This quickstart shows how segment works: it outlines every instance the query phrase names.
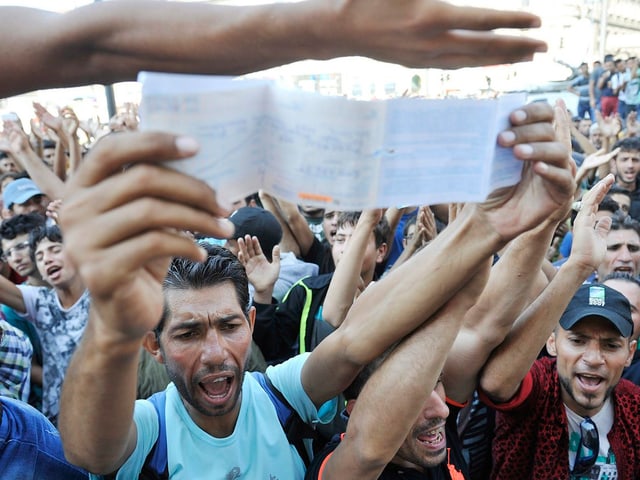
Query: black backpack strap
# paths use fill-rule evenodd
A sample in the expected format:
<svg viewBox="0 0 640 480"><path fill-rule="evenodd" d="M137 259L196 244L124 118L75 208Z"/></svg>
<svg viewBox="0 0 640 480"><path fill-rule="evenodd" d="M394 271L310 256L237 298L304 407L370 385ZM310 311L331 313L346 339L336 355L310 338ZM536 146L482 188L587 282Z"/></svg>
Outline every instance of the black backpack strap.
<svg viewBox="0 0 640 480"><path fill-rule="evenodd" d="M290 444L294 446L305 464L305 466L309 466L312 456L305 443L305 439L312 441L318 437L317 433L313 427L302 420L299 414L293 408L282 394L272 383L266 374L259 372L250 372L266 392L276 409L278 418Z"/></svg>

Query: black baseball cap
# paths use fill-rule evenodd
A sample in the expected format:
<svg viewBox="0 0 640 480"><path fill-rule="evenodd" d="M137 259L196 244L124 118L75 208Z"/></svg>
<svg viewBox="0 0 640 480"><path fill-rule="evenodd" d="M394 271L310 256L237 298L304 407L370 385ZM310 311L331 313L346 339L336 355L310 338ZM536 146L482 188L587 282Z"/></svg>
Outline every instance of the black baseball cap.
<svg viewBox="0 0 640 480"><path fill-rule="evenodd" d="M266 257L271 260L272 251L274 246L280 243L283 233L281 225L273 214L267 210L259 207L242 207L233 212L229 218L236 228L232 238L237 239L246 235L256 236L260 243L261 248Z"/></svg>
<svg viewBox="0 0 640 480"><path fill-rule="evenodd" d="M603 318L611 322L617 329L623 337L630 337L633 332L633 324L631 314L631 310L629 302L625 296L616 290L602 284L593 283L595 284L583 284L578 290L571 300L560 320L560 325L566 330L570 329L578 322L584 318L591 316L595 316Z"/></svg>

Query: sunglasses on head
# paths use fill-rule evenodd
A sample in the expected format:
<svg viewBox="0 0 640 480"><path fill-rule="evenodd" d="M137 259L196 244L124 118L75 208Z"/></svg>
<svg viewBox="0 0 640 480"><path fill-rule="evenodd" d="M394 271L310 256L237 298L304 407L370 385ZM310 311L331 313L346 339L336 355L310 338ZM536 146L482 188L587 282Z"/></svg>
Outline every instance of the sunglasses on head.
<svg viewBox="0 0 640 480"><path fill-rule="evenodd" d="M573 468L570 474L580 475L590 471L597 459L599 451L599 436L596 424L587 416L580 424L580 439Z"/></svg>

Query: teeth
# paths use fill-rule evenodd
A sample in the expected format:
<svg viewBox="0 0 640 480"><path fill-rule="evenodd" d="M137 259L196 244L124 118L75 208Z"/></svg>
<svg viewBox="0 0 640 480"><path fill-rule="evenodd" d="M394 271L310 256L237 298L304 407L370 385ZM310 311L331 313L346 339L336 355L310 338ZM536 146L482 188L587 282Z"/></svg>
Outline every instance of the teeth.
<svg viewBox="0 0 640 480"><path fill-rule="evenodd" d="M424 444L431 446L438 445L442 442L444 438L444 432L442 426L425 432L418 435L417 439Z"/></svg>
<svg viewBox="0 0 640 480"><path fill-rule="evenodd" d="M435 436L435 438L431 440L422 440L423 442L424 443L428 445L434 445L439 444L442 440L443 438L442 433L438 432Z"/></svg>
<svg viewBox="0 0 640 480"><path fill-rule="evenodd" d="M208 396L212 398L219 398L224 397L227 393L229 389L230 381L230 377L222 377L214 380L210 380L206 382L201 384L201 386Z"/></svg>
<svg viewBox="0 0 640 480"><path fill-rule="evenodd" d="M601 382L601 378L596 376L588 375L580 375L580 380L581 378L582 382L588 385L593 386L597 385Z"/></svg>

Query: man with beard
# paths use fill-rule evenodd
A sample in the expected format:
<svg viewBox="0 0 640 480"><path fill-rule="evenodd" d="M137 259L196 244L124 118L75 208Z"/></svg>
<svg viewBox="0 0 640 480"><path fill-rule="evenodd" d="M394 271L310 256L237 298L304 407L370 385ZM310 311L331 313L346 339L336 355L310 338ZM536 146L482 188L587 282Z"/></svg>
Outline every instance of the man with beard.
<svg viewBox="0 0 640 480"><path fill-rule="evenodd" d="M401 342L364 368L344 393L347 402L344 414L348 419L346 433L335 437L325 448L315 456L306 474L306 480L335 480L347 478L370 480L422 479L427 480L463 480L470 477L456 430L456 421L460 406L446 397L441 375L446 359L461 326L465 311L473 306L484 286L487 276L477 272L473 279L433 317ZM371 316L378 316L377 310L372 303Z"/></svg>
<svg viewBox="0 0 640 480"><path fill-rule="evenodd" d="M213 191L203 182L163 166L164 161L192 156L198 149L194 140L156 132L135 132L105 138L94 147L70 181L60 217L65 233L66 248L91 294L91 315L83 338L66 373L59 426L67 459L97 474L106 475L117 471L118 478L136 478L157 439L159 415L146 399L135 402L137 367L141 342L165 365L176 383L167 392L165 411L169 477L198 478L205 470L211 477L302 479L304 464L281 430L274 407L263 389L248 375L243 375L256 314L248 303L246 275L235 257L225 252L207 252L181 233L185 229L220 238L232 235L226 211L219 206ZM360 370L435 314L474 275L484 261L517 235L532 228L573 199L574 184L567 135L557 135L550 121L568 124L565 105L530 104L511 114L512 129L500 135L498 141L526 163L522 180L517 185L496 191L487 203L468 206L446 230L411 260L368 289L356 300L340 328L320 343L316 349L267 370L265 374L306 422L327 421L336 410L332 399L350 385ZM240 273L240 283L224 277L217 283L162 285L172 258L182 256L187 272L206 268L209 262L219 262ZM386 296L395 302L382 302L375 318L370 318L369 301ZM413 306L404 316L393 317L397 304ZM166 315L160 334L154 334L164 308ZM453 255L459 260L455 269L447 268ZM422 285L422 295L414 295L417 284ZM203 275L209 282L215 275Z"/></svg>
<svg viewBox="0 0 640 480"><path fill-rule="evenodd" d="M560 211L545 223L515 239L496 265L490 268L492 258L469 281L437 314L397 346L365 368L346 391L348 424L346 433L333 441L315 457L307 473L306 480L336 480L344 478L356 478L360 480L458 480L473 478L458 433L461 427L457 423L461 404L469 400L485 361L509 332L515 313L520 312L541 289L539 275L545 248L564 212ZM585 213L596 207L605 194L600 185L584 196ZM578 245L594 234L593 225L578 219ZM370 306L371 317L378 315L377 305L373 302ZM484 432L480 441L491 443L490 432ZM397 306L395 315L401 317L406 310ZM420 286L415 286L414 293L420 295Z"/></svg>
<svg viewBox="0 0 640 480"><path fill-rule="evenodd" d="M636 341L632 340L633 324L629 302L620 292L601 284L582 284L604 255L610 216L596 221L594 204L582 202L582 210L576 220L576 235L571 255L539 297L520 315L510 333L499 347L495 349L484 367L480 380L484 401L498 410L493 450L494 464L492 479L534 478L557 479L599 479L614 478L632 480L640 477L640 426L637 421L637 412L640 405L640 388L621 378L624 367L629 365L636 349ZM596 193L602 196L614 180L610 174L595 187ZM544 344L552 358L535 359Z"/></svg>
<svg viewBox="0 0 640 480"><path fill-rule="evenodd" d="M630 217L615 213L612 217L611 227L606 237L606 252L603 260L597 268L595 278L601 282L605 278L613 273L627 273L635 276L640 273L640 223Z"/></svg>
<svg viewBox="0 0 640 480"><path fill-rule="evenodd" d="M616 185L630 192L631 198L631 203L629 215L636 220L640 220L640 186L637 181L637 177L640 170L640 138L634 137L630 137L621 140L614 144L612 150L621 149L612 161L616 180Z"/></svg>

